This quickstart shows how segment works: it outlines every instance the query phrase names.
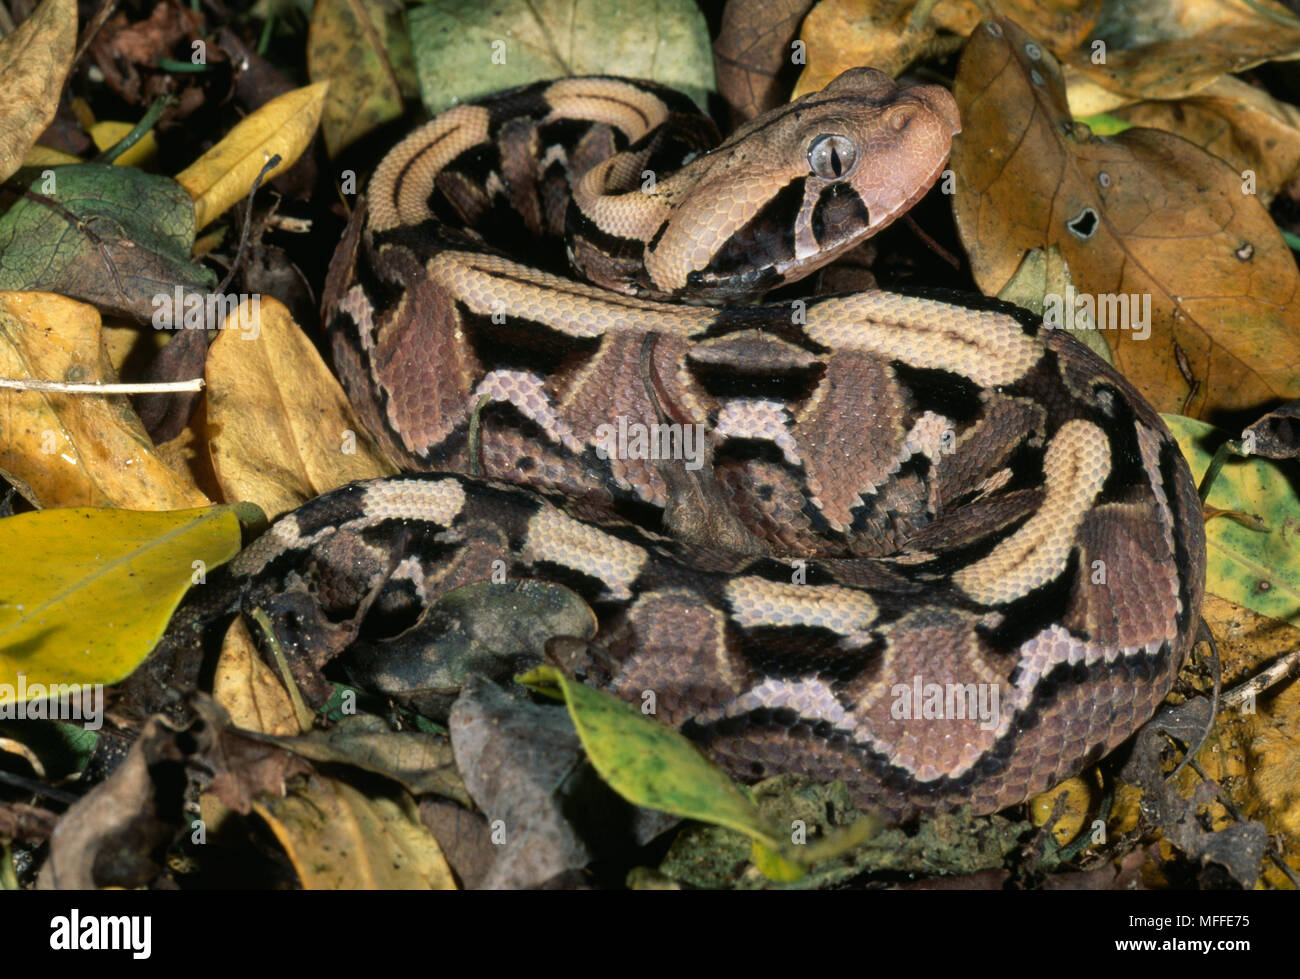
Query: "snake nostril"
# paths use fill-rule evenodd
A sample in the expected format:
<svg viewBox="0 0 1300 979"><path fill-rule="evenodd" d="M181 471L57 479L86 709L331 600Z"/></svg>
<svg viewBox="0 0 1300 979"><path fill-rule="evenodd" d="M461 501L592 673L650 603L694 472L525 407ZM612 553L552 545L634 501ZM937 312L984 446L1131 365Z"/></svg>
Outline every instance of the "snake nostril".
<svg viewBox="0 0 1300 979"><path fill-rule="evenodd" d="M915 113L911 108L905 109L898 109L891 113L888 121L891 128L896 132L900 132L907 128L915 117Z"/></svg>

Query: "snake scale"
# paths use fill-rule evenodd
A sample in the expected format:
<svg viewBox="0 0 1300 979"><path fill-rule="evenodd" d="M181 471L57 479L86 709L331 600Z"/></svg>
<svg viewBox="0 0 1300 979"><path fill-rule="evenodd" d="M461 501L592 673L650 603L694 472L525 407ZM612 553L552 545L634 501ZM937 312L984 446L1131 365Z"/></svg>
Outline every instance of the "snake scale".
<svg viewBox="0 0 1300 979"><path fill-rule="evenodd" d="M406 138L381 162L333 260L324 304L337 372L364 422L411 474L349 485L286 515L234 562L247 602L290 581L320 609L320 628L426 605L434 596L505 570L509 580L540 578L572 587L594 610L585 679L654 711L745 781L785 771L846 782L856 802L893 818L967 803L984 813L1018 803L1102 757L1151 716L1191 649L1204 582L1204 535L1196 489L1177 446L1153 409L1120 375L1066 335L1007 304L972 296L872 292L763 303L747 301L822 266L900 216L940 175L959 124L954 99L937 85L900 86L879 71L852 69L825 88L748 123L710 152L715 129L683 96L651 83L580 77L524 87L451 109Z"/></svg>

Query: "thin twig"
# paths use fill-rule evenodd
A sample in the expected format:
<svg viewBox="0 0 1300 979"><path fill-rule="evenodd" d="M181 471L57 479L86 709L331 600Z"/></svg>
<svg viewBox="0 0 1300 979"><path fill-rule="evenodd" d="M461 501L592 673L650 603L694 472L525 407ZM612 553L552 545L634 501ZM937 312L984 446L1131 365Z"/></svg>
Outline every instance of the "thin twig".
<svg viewBox="0 0 1300 979"><path fill-rule="evenodd" d="M14 786L24 791L56 801L70 806L80 801L80 796L10 772L0 771L0 782Z"/></svg>
<svg viewBox="0 0 1300 979"><path fill-rule="evenodd" d="M0 389L8 389L75 394L123 394L201 391L206 383L200 378L168 382L111 383L87 382L64 382L24 378L0 378Z"/></svg>
<svg viewBox="0 0 1300 979"><path fill-rule="evenodd" d="M248 194L243 226L236 255L227 274L218 287L217 294L224 294L227 287L233 279L242 261L249 235L253 199L268 172L281 162L281 155L275 154L268 159L261 170Z"/></svg>
<svg viewBox="0 0 1300 979"><path fill-rule="evenodd" d="M1258 696L1266 690L1280 682L1293 672L1300 663L1300 649L1282 655L1265 669L1248 680L1226 692L1222 698L1222 705L1226 708L1237 708L1250 699Z"/></svg>
<svg viewBox="0 0 1300 979"><path fill-rule="evenodd" d="M944 248L921 228L919 224L908 214L903 214L902 219L922 242L928 246L935 255L946 262L955 269L959 269L961 264L959 259Z"/></svg>
<svg viewBox="0 0 1300 979"><path fill-rule="evenodd" d="M117 5L117 0L103 0L100 6L87 24L82 35L81 41L73 59L74 65L80 60L104 24L114 11Z"/></svg>

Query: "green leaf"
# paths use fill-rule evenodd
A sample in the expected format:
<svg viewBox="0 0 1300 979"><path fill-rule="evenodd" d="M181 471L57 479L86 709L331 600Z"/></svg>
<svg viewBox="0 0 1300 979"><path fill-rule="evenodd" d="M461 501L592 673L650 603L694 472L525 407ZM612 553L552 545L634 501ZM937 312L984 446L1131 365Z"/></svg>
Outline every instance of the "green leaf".
<svg viewBox="0 0 1300 979"><path fill-rule="evenodd" d="M210 289L216 281L211 272L189 261L195 234L195 206L185 188L170 178L108 164L90 163L51 168L31 181L27 189L50 203L21 197L0 219L0 290L32 290L58 293L146 323L153 319L156 295L171 295L176 285L195 290Z"/></svg>
<svg viewBox="0 0 1300 979"><path fill-rule="evenodd" d="M727 777L684 736L608 694L583 685L552 666L541 666L515 679L543 694L565 700L589 760L606 783L629 802L738 832L750 838L752 863L770 880L787 883L799 880L815 862L840 858L879 831L880 821L874 817L860 818L812 844L788 842L776 825L763 817L748 791Z"/></svg>
<svg viewBox="0 0 1300 979"><path fill-rule="evenodd" d="M422 98L430 113L438 113L459 102L537 80L588 74L613 74L650 79L686 92L703 108L709 93L715 90L712 53L705 19L692 0L661 0L650 7L637 0L502 0L493 4L467 5L461 0L432 0L409 11L408 23Z"/></svg>
<svg viewBox="0 0 1300 979"><path fill-rule="evenodd" d="M0 519L0 553L7 555L0 567L0 704L39 698L32 685L116 683L129 675L157 643L177 605L193 580L232 558L240 549L241 538L237 507L222 506L162 512L85 508L51 509Z"/></svg>
<svg viewBox="0 0 1300 979"><path fill-rule="evenodd" d="M1033 248L1025 254L1018 269L998 294L998 298L1019 305L1041 319L1044 315L1047 295L1066 296L1073 285L1068 266L1058 245L1052 244L1045 249ZM1102 331L1094 329L1071 329L1071 336L1085 345L1094 353L1113 366L1114 358Z"/></svg>
<svg viewBox="0 0 1300 979"><path fill-rule="evenodd" d="M740 831L770 849L782 850L781 836L762 817L747 793L727 777L685 737L608 694L583 685L550 666L540 666L517 679L548 694L558 692L564 698L591 763L610 786L631 803Z"/></svg>
<svg viewBox="0 0 1300 979"><path fill-rule="evenodd" d="M1107 113L1101 113L1081 118L1076 121L1089 126L1095 136L1109 136L1116 135L1134 127L1133 124L1117 116Z"/></svg>
<svg viewBox="0 0 1300 979"><path fill-rule="evenodd" d="M1249 513L1260 518L1268 532L1254 531L1222 515L1207 521L1207 591L1248 608L1260 614L1295 623L1300 612L1300 502L1284 468L1268 460L1229 458L1216 480L1206 502L1217 509ZM1196 479L1200 481L1218 444L1232 436L1202 422L1181 416L1163 415L1164 420L1176 437Z"/></svg>

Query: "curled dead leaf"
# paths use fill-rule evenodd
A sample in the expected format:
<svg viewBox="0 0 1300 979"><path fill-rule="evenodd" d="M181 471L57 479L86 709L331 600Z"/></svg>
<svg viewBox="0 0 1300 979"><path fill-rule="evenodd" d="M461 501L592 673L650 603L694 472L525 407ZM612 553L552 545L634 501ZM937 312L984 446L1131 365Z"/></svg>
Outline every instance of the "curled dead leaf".
<svg viewBox="0 0 1300 979"><path fill-rule="evenodd" d="M806 65L793 94L794 98L821 89L843 71L856 66L872 66L897 76L918 58L955 51L981 20L981 8L970 0L945 0L928 8L911 0L824 0L809 13L800 31L800 40L806 44ZM1057 54L1065 55L1085 38L1096 21L1101 7L1101 0L1072 0L1062 3L1043 4L1040 0L1000 0L997 6L1002 14L1020 24Z"/></svg>
<svg viewBox="0 0 1300 979"><path fill-rule="evenodd" d="M5 92L0 104L0 180L8 179L19 167L25 155L55 115L63 85L72 61L77 33L77 5L75 0L43 0L30 17L0 41L0 91Z"/></svg>
<svg viewBox="0 0 1300 979"><path fill-rule="evenodd" d="M1300 108L1273 98L1264 91L1237 78L1224 76L1195 94L1176 100L1148 100L1117 110L1115 114L1132 125L1168 131L1187 139L1228 163L1237 174L1250 170L1256 175L1256 192L1264 204L1269 204L1280 188L1300 173Z"/></svg>
<svg viewBox="0 0 1300 979"><path fill-rule="evenodd" d="M367 796L341 780L318 776L294 782L283 797L267 795L254 804L288 854L305 889L457 889L454 880L436 840L420 821L417 808L407 793L399 792L393 797Z"/></svg>
<svg viewBox="0 0 1300 979"><path fill-rule="evenodd" d="M1148 99L1176 99L1200 91L1218 78L1247 70L1264 62L1300 58L1300 18L1273 0L1207 3L1202 0L1162 0L1159 4L1130 6L1108 17L1105 39L1069 53L1065 74L1070 86L1069 101L1072 112L1080 117L1108 111L1131 102ZM1019 23L1032 30L1032 25L1015 17Z"/></svg>
<svg viewBox="0 0 1300 979"><path fill-rule="evenodd" d="M230 715L231 723L241 728L266 734L289 736L299 734L299 726L292 702L272 670L262 660L243 617L236 617L224 638L213 681L213 697Z"/></svg>

